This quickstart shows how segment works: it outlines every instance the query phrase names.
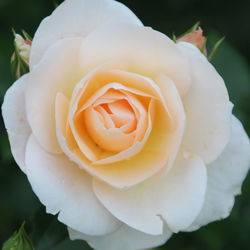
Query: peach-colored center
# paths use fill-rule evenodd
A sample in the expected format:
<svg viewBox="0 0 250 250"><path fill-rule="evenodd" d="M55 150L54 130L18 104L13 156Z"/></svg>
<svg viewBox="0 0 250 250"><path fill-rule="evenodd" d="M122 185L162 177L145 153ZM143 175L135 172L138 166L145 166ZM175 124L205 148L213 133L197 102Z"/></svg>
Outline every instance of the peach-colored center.
<svg viewBox="0 0 250 250"><path fill-rule="evenodd" d="M136 129L137 122L135 113L133 109L127 100L122 98L123 96L116 90L110 90L103 96L95 102L94 106L94 110L97 111L101 122L102 122L106 129L115 128L119 128L125 133L130 133ZM121 95L121 99L106 99L108 94L112 94L117 97L117 96Z"/></svg>
<svg viewBox="0 0 250 250"><path fill-rule="evenodd" d="M82 79L75 87L70 100L62 93L58 93L56 99L56 128L58 141L65 154L81 168L85 170L91 175L104 181L115 187L126 188L133 186L152 176L164 167L170 168L178 150L184 129L184 112L178 92L170 79L164 76L154 80L133 73L120 70L99 70Z"/></svg>
<svg viewBox="0 0 250 250"><path fill-rule="evenodd" d="M92 100L86 108L79 111L75 123L83 122L82 127L86 127L88 133L97 146L105 151L114 152L120 152L132 146L136 141L140 141L143 139L147 126L147 111L143 105L135 95L125 90L115 89L110 88L103 94L99 96L91 97ZM78 119L81 115L83 119ZM79 123L77 127L81 127Z"/></svg>

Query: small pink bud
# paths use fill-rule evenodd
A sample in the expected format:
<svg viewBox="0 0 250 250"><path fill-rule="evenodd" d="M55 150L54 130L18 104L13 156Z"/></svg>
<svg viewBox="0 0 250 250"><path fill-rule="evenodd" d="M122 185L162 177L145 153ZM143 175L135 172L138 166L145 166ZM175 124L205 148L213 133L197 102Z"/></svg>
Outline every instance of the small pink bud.
<svg viewBox="0 0 250 250"><path fill-rule="evenodd" d="M198 28L198 29L179 38L177 41L182 41L187 42L192 44L201 50L201 51L204 55L208 55L207 54L205 43L207 38L204 36L203 35L203 30L200 28Z"/></svg>

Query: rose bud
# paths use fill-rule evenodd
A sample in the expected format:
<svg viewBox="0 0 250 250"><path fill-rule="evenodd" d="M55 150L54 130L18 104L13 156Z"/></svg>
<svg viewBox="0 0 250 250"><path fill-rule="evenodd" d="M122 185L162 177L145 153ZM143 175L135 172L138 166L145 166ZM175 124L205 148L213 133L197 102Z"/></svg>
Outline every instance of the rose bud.
<svg viewBox="0 0 250 250"><path fill-rule="evenodd" d="M191 32L184 35L177 40L177 42L187 42L192 44L201 50L201 51L204 55L208 55L207 54L206 46L205 46L207 38L203 35L203 31L199 26L199 28Z"/></svg>
<svg viewBox="0 0 250 250"><path fill-rule="evenodd" d="M15 44L16 48L19 53L19 54L23 60L26 64L29 64L30 53L32 42L29 41L24 39L21 35L17 34L15 34Z"/></svg>

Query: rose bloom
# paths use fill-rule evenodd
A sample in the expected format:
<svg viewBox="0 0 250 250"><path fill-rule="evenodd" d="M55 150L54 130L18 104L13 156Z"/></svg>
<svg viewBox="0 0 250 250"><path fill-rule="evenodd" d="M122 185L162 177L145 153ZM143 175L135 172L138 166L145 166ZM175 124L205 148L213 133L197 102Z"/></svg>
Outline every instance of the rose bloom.
<svg viewBox="0 0 250 250"><path fill-rule="evenodd" d="M30 72L15 82L6 93L2 109L4 120L8 133L12 152L17 163L26 175L36 195L45 206L48 213L58 214L58 219L68 227L70 239L84 239L96 250L125 250L146 249L163 244L174 232L195 230L207 223L227 217L234 203L234 196L240 193L241 185L248 171L250 158L250 142L241 124L232 114L232 104L229 100L228 93L223 80L206 58L193 44L181 41L176 43L163 34L143 25L140 21L127 7L113 0L66 0L48 17L43 20L36 33L31 47Z"/></svg>

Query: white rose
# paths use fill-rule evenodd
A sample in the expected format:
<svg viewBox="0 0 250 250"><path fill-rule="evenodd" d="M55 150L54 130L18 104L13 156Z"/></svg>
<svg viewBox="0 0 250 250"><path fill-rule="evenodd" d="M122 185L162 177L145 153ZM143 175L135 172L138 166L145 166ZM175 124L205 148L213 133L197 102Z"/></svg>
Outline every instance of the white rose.
<svg viewBox="0 0 250 250"><path fill-rule="evenodd" d="M129 9L116 1L108 0L66 0L50 16L43 20L37 31L31 48L30 71L11 86L6 94L2 110L13 154L17 163L27 176L34 191L49 213L58 214L58 219L68 226L71 239L85 239L94 249L105 250L128 250L143 249L161 245L174 233L193 230L212 221L227 217L234 203L234 196L240 193L240 188L248 170L250 158L250 147L249 140L240 123L231 113L232 108L224 82L213 67L194 45L183 42L175 43L165 35L143 25Z"/></svg>

